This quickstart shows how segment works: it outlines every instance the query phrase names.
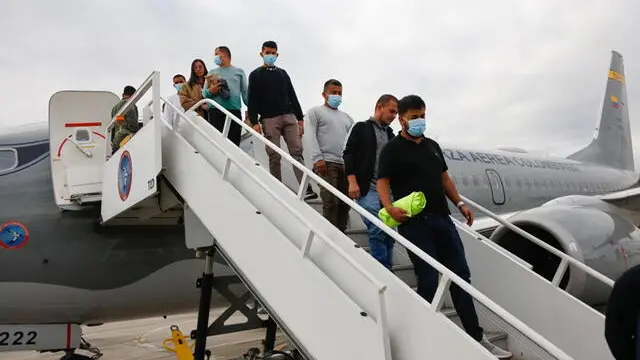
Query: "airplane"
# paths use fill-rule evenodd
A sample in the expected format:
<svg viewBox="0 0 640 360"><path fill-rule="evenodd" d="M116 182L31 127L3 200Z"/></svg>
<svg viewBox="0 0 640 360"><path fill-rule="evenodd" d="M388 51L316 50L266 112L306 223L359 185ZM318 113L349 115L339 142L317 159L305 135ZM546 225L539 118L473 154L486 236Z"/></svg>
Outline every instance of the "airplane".
<svg viewBox="0 0 640 360"><path fill-rule="evenodd" d="M66 327L67 333L78 330L67 324L98 325L103 323L174 314L197 310L200 293L193 281L202 272L203 262L185 247L184 223L179 222L147 225L102 227L99 222L101 206L97 203L76 207L60 207L56 202L58 178L55 171L61 154L73 154L81 158L91 146L104 151L104 133L84 129L83 124L66 124L71 132L77 125L76 138L70 135L54 139L48 123L0 128L0 247L0 323L26 328L31 325L58 324ZM479 150L441 145L452 177L461 194L521 226L528 231L615 280L626 269L640 262L640 239L636 201L640 192L636 187L640 176L635 170L622 55L613 50L598 133L589 145L565 158L534 156L517 149ZM535 271L549 279L559 261L491 220L479 218L473 227L532 264ZM561 286L592 302L606 300L607 291L568 271ZM47 347L46 342L38 344L36 330L21 335L18 341L40 351L59 351L71 348ZM251 136L244 136L242 147L263 164L267 163L263 146L252 146ZM214 271L217 279L234 279L235 275L222 259L217 256ZM0 351L10 351L16 333L0 334ZM87 358L72 351L66 353L64 360L83 360ZM293 178L292 171L283 166L284 182ZM105 92L106 99L115 103L118 99L114 94ZM214 291L214 301L221 301L220 293ZM83 137L86 141L78 144L78 137Z"/></svg>

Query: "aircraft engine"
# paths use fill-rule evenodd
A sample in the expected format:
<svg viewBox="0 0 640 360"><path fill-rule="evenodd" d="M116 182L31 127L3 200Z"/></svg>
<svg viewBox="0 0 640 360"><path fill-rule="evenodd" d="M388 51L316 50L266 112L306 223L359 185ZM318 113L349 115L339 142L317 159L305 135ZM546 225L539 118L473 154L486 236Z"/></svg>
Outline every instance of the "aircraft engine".
<svg viewBox="0 0 640 360"><path fill-rule="evenodd" d="M508 220L518 227L614 280L618 278L627 268L639 262L639 255L632 255L640 249L640 230L631 222L620 214L619 208L594 198L577 196L567 196L547 203L542 206L514 215ZM505 227L500 225L489 238L533 266L533 271L551 281L562 259ZM611 288L574 266L569 266L560 284L566 291L590 304L598 304L606 301Z"/></svg>

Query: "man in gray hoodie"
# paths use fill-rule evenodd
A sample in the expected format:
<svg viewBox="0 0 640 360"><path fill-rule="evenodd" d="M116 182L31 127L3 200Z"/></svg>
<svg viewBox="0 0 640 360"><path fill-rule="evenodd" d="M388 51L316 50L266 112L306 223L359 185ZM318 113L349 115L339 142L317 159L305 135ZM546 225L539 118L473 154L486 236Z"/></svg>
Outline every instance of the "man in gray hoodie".
<svg viewBox="0 0 640 360"><path fill-rule="evenodd" d="M323 92L324 104L312 108L308 111L304 120L304 140L313 164L313 171L334 187L343 193L347 195L347 183L342 155L345 140L354 121L348 114L338 109L342 99L342 84L337 80L331 79L325 82ZM346 230L348 219L349 207L335 196L325 189L321 188L321 196L323 203L323 215L335 226L342 231Z"/></svg>

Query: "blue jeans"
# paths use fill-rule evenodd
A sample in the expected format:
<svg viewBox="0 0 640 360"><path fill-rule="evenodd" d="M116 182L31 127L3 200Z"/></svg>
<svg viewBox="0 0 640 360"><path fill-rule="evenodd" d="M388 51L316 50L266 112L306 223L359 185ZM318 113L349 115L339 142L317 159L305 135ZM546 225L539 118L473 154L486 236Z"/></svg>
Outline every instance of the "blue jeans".
<svg viewBox="0 0 640 360"><path fill-rule="evenodd" d="M453 222L448 215L420 214L417 217L411 218L399 226L399 233L416 246L467 282L470 282L470 273L461 239ZM478 341L482 340L483 330L479 325L472 297L458 286L452 283L450 289L452 299L463 326L468 334ZM418 284L417 293L430 303L433 299L438 285L438 272L427 263L409 250L408 254L414 266Z"/></svg>
<svg viewBox="0 0 640 360"><path fill-rule="evenodd" d="M363 216L362 219L366 226L369 240L369 246L371 251L371 255L383 265L391 270L392 266L392 254L395 240ZM375 187L372 187L366 195L360 197L357 201L358 204L376 217L378 217L378 212L381 208L381 204Z"/></svg>

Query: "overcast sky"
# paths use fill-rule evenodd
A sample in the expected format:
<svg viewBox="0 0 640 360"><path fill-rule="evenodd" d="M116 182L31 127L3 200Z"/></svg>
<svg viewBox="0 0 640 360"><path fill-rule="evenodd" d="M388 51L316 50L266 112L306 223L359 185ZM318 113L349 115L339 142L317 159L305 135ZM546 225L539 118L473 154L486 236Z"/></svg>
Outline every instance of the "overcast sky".
<svg viewBox="0 0 640 360"><path fill-rule="evenodd" d="M640 47L639 2L632 0L607 1L597 0L483 0L419 1L341 0L305 1L299 0L225 1L203 0L92 0L0 0L0 67L1 125L12 125L46 121L49 96L62 89L110 90L119 95L126 84L137 86L155 69L161 72L164 94L172 93L171 76L176 73L188 74L191 60L201 57L210 69L213 65L213 49L220 44L230 46L234 64L248 73L262 63L258 55L262 41L273 39L279 43L280 57L277 64L289 72L304 110L321 103L322 82L333 76L344 83L343 108L358 121L371 116L376 98L387 91L399 97L411 93L422 95L429 107L427 134L445 143L482 147L516 146L562 156L589 143L600 114L611 50L615 49L624 55L631 119L640 118ZM632 123L636 148L640 148L640 122Z"/></svg>

